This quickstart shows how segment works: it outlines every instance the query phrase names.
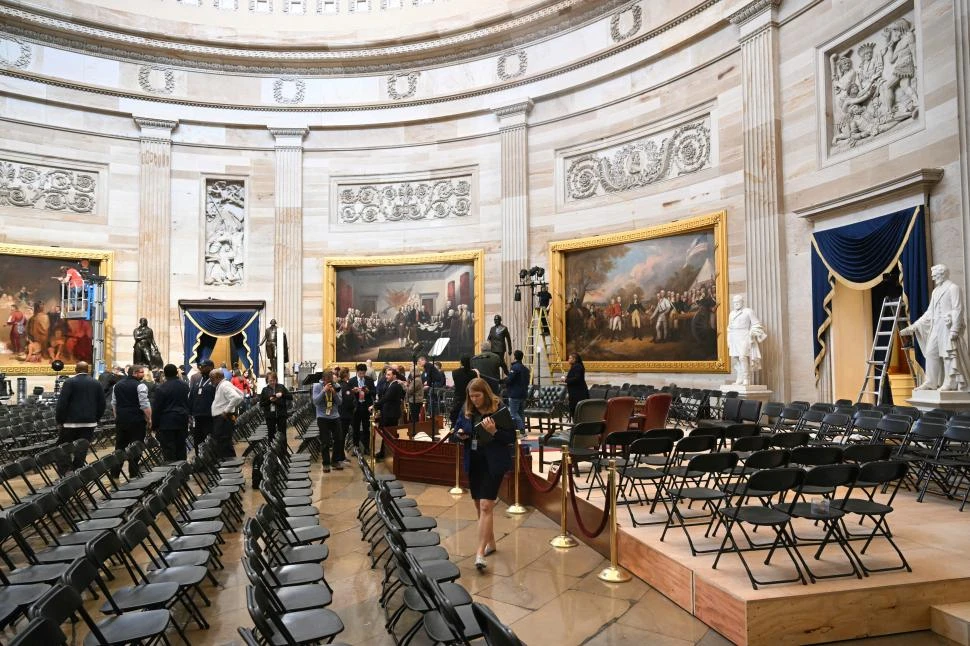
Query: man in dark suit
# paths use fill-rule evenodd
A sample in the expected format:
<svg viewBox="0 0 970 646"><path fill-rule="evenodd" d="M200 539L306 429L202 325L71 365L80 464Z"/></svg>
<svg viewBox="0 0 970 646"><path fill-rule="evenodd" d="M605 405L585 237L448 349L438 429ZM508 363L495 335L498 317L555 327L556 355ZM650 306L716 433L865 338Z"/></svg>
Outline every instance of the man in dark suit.
<svg viewBox="0 0 970 646"><path fill-rule="evenodd" d="M439 402L441 391L444 387L446 383L444 373L439 370L426 356L422 355L417 359L417 366L420 371L426 395L425 399L428 404L428 412L431 419L435 419L439 412Z"/></svg>
<svg viewBox="0 0 970 646"><path fill-rule="evenodd" d="M348 380L343 396L345 399L349 398L356 402L351 421L351 426L353 439L355 446L364 446L367 452L367 441L370 430L370 409L374 402L376 388L374 380L367 375L368 369L365 363L358 363L356 367L356 375Z"/></svg>
<svg viewBox="0 0 970 646"><path fill-rule="evenodd" d="M163 369L165 381L155 389L153 424L153 430L157 434L165 461L172 462L186 460L186 445L190 412L188 403L190 392L190 386L178 376L178 369L174 364L168 364Z"/></svg>
<svg viewBox="0 0 970 646"><path fill-rule="evenodd" d="M481 352L471 358L471 367L479 372L481 378L485 379L495 394L499 394L500 390L500 381L503 371L507 372L503 359L497 354L491 350L491 345L487 340L481 344Z"/></svg>
<svg viewBox="0 0 970 646"><path fill-rule="evenodd" d="M193 443L196 448L196 454L198 454L198 448L201 444L212 431L213 425L213 419L211 409L215 394L215 386L210 379L210 373L214 367L214 363L210 360L205 360L198 364L200 372L193 377L190 383L189 406L193 419Z"/></svg>
<svg viewBox="0 0 970 646"><path fill-rule="evenodd" d="M82 439L93 440L94 431L106 408L106 399L102 386L88 374L89 365L85 362L80 360L75 367L75 376L65 381L61 389L56 405L55 420L59 428L58 444ZM85 465L86 454L76 452L71 467L72 471ZM59 465L66 472L67 464Z"/></svg>

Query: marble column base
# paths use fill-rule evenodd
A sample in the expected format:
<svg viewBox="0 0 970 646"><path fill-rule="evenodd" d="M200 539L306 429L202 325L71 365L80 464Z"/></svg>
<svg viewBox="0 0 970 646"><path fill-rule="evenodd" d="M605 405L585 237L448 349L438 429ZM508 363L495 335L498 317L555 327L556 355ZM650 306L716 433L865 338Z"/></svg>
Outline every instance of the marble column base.
<svg viewBox="0 0 970 646"><path fill-rule="evenodd" d="M737 392L740 398L745 399L753 399L763 401L770 401L773 391L768 389L766 385L752 384L745 385L733 384L721 384L718 389L723 393L732 392Z"/></svg>
<svg viewBox="0 0 970 646"><path fill-rule="evenodd" d="M920 410L930 410L936 408L944 408L954 410L966 410L970 409L970 392L958 391L920 390L914 390L910 399L906 401Z"/></svg>

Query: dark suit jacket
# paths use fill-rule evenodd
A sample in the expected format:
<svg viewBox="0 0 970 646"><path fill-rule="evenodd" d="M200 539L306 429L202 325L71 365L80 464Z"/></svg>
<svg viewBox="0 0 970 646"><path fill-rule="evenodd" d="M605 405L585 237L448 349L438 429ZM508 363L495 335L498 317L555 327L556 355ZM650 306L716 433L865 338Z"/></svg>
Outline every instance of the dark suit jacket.
<svg viewBox="0 0 970 646"><path fill-rule="evenodd" d="M168 430L187 429L190 411L188 405L189 385L181 379L174 379L163 383L155 389L155 400L153 406L153 415L152 419L154 428Z"/></svg>
<svg viewBox="0 0 970 646"><path fill-rule="evenodd" d="M63 384L56 404L55 419L57 424L72 423L86 423L95 424L101 419L106 407L106 399L104 391L101 385L88 375L82 373L68 379Z"/></svg>
<svg viewBox="0 0 970 646"><path fill-rule="evenodd" d="M392 420L399 420L401 413L401 408L405 395L405 389L396 381L390 382L383 396L380 401L381 407L381 415L383 421Z"/></svg>
<svg viewBox="0 0 970 646"><path fill-rule="evenodd" d="M495 478L501 478L505 472L513 469L513 461L508 447L515 443L516 431L514 425L508 428L498 427L491 441L483 446L479 445L478 451L485 457L490 475ZM462 413L458 416L457 427L471 437L464 442L463 459L465 471L470 473L471 457L471 438L474 433L474 424Z"/></svg>
<svg viewBox="0 0 970 646"><path fill-rule="evenodd" d="M344 401L350 400L351 402L355 402L358 409L366 409L373 405L376 388L374 380L365 376L362 381L355 375L349 379L342 397ZM362 402L356 394L350 391L356 387L361 387L365 389L365 395Z"/></svg>
<svg viewBox="0 0 970 646"><path fill-rule="evenodd" d="M566 376L567 393L570 401L574 402L578 402L589 398L589 390L585 380L585 367L580 363L573 363Z"/></svg>

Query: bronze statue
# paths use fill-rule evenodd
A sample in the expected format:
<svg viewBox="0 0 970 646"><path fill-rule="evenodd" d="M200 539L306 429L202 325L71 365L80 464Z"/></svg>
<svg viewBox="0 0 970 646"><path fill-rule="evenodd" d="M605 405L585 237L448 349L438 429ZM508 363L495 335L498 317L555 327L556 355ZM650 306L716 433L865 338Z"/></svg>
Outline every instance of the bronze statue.
<svg viewBox="0 0 970 646"><path fill-rule="evenodd" d="M263 338L260 342L260 345L265 345L266 352L268 363L267 370L275 370L277 365L278 332L277 321L272 318L269 325L266 329ZM287 342L285 332L282 339L283 345L283 361L285 365L289 360Z"/></svg>
<svg viewBox="0 0 970 646"><path fill-rule="evenodd" d="M148 322L146 318L139 319L139 325L133 332L134 343L133 352L133 364L139 365L145 365L154 369L163 367L163 361L159 350L154 338L153 330L148 326Z"/></svg>
<svg viewBox="0 0 970 646"><path fill-rule="evenodd" d="M487 338L491 351L499 356L502 362L502 366L507 366L505 355L512 353L512 342L508 327L502 324L502 317L496 314L493 320L494 324L489 331Z"/></svg>

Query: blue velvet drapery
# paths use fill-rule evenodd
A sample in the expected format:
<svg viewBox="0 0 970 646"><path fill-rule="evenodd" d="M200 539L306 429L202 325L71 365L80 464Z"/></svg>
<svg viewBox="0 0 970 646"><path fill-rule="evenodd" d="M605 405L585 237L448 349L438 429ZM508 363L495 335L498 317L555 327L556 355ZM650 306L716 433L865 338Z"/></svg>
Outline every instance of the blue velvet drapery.
<svg viewBox="0 0 970 646"><path fill-rule="evenodd" d="M259 346L260 334L259 317L260 309L236 310L209 310L193 309L185 311L184 342L184 359L187 366L209 358L214 348L217 338L228 337L232 340L231 349L242 365L258 374L259 368Z"/></svg>
<svg viewBox="0 0 970 646"><path fill-rule="evenodd" d="M883 275L898 267L900 271L900 281L911 321L919 317L928 307L930 292L928 282L928 261L925 228L925 206L919 205L880 217L819 232L813 234L811 263L815 369L816 379L826 350L825 333L831 323L833 291L836 279L853 289L870 289L881 282ZM923 365L923 355L917 350L917 360Z"/></svg>

